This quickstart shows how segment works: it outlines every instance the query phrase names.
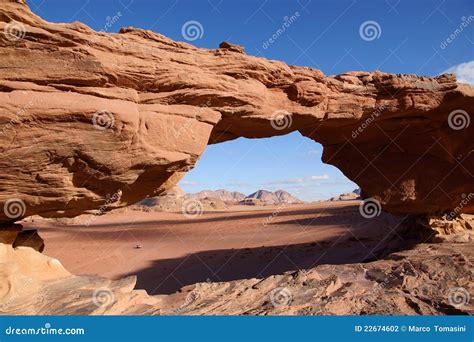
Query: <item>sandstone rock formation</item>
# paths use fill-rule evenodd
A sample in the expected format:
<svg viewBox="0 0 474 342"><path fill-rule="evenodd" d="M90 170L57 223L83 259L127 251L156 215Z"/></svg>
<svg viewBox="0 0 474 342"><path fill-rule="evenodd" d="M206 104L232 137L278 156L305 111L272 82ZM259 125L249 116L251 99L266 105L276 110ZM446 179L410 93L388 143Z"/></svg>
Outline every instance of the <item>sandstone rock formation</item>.
<svg viewBox="0 0 474 342"><path fill-rule="evenodd" d="M425 219L424 226L433 230L436 234L434 241L443 242L452 242L465 243L474 241L474 215L461 214L460 216L455 218L455 219L443 217L433 217Z"/></svg>
<svg viewBox="0 0 474 342"><path fill-rule="evenodd" d="M263 315L367 315L405 315L474 314L474 301L470 295L473 291L473 252L470 244L444 245L421 244L412 250L391 254L387 259L363 264L331 265L321 265L309 270L303 270L270 277L263 279L251 279L220 283L201 283L187 287L183 294L172 295L166 302L172 304L177 301L171 298L181 297L181 301L162 310L162 314L170 314L177 311L183 314L216 315L228 314Z"/></svg>
<svg viewBox="0 0 474 342"><path fill-rule="evenodd" d="M165 191L159 196L147 198L137 204L137 207L141 207L148 208L151 210L168 211L180 211L184 202L186 199L186 194L179 186L175 186Z"/></svg>
<svg viewBox="0 0 474 342"><path fill-rule="evenodd" d="M24 0L1 0L0 15L0 133L0 201L5 209L0 214L0 222L7 223L35 214L47 217L72 217L91 210L105 211L134 203L148 196L154 196L175 185L185 172L192 168L207 145L241 137L258 138L285 134L296 131L324 145L323 161L334 165L363 188L366 194L379 200L386 211L405 214L440 214L454 210L465 213L474 212L474 201L464 201L465 196L474 193L474 125L468 125L474 102L473 87L456 83L454 75L443 75L435 78L374 72L352 72L332 77L325 76L321 71L246 55L229 43L217 49L199 49L188 44L174 41L154 32L132 28L122 28L119 33L98 33L81 23L61 24L50 23L31 13Z"/></svg>
<svg viewBox="0 0 474 342"><path fill-rule="evenodd" d="M9 245L0 243L0 306L0 315L11 314L34 315L61 313L66 315L73 314L79 315L136 314L154 314L159 313L158 299L147 295L144 290L133 290L137 278L131 277L115 281L97 277L80 277L72 275L66 271L59 261L41 254L29 247L21 247L13 248Z"/></svg>
<svg viewBox="0 0 474 342"><path fill-rule="evenodd" d="M339 315L354 314L403 315L474 314L474 301L470 295L474 291L473 254L472 244L420 244L412 250L391 254L387 259L363 264L333 265L321 265L309 270L296 271L261 279L247 279L221 283L200 283L188 286L178 293L171 295L148 296L143 290L133 290L136 278L132 277L114 281L97 277L73 276L63 268L59 261L43 255L27 247L12 248L0 243L0 258L6 262L0 263L0 314L17 314L68 315L103 314L228 315L248 314L257 315L295 314L302 315Z"/></svg>

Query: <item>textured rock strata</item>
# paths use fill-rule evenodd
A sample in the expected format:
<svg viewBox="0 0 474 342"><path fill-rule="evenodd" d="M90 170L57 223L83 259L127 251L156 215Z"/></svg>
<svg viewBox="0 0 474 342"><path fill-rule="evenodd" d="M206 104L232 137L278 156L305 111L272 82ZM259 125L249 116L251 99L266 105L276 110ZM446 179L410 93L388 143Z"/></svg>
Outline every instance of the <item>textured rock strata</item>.
<svg viewBox="0 0 474 342"><path fill-rule="evenodd" d="M48 23L32 13L23 1L1 0L0 17L0 83L0 201L6 209L0 212L0 222L11 222L23 217L37 214L47 217L72 217L91 210L104 211L131 204L170 188L194 165L208 143L217 143L241 137L258 138L284 134L296 131L324 145L323 161L334 165L363 189L368 196L376 198L388 212L406 214L440 214L454 210L467 213L474 211L474 201L465 201L474 191L474 125L455 121L462 129L450 128L451 112L468 120L474 104L474 90L470 86L458 84L451 74L434 78L373 72L352 72L332 77L325 76L321 71L245 55L240 48L226 42L217 49L198 49L188 44L174 41L154 32L132 28L122 28L119 33L98 33L81 23L61 24Z"/></svg>
<svg viewBox="0 0 474 342"><path fill-rule="evenodd" d="M5 314L37 315L46 314L82 315L133 314L159 314L158 299L148 296L144 290L133 290L137 278L131 277L115 281L103 278L95 277L75 276L66 271L59 261L41 254L29 247L13 247L0 243L0 295L0 315Z"/></svg>
<svg viewBox="0 0 474 342"><path fill-rule="evenodd" d="M144 290L133 290L136 280L132 277L114 281L97 277L73 276L64 269L58 260L47 257L30 248L20 247L15 249L0 243L0 255L7 263L0 263L0 314L84 315L96 314L237 315L247 314L258 315L296 314L301 315L355 315L366 314L389 315L400 314L405 315L474 314L474 302L470 295L473 291L473 253L472 244L446 244L421 244L412 250L391 254L387 259L363 264L333 265L321 265L309 270L296 271L261 279L247 279L221 283L201 283L184 288L182 292L171 295L147 296Z"/></svg>
<svg viewBox="0 0 474 342"><path fill-rule="evenodd" d="M472 245L468 244L448 245L450 244L434 245L427 244L418 246L412 250L391 254L387 259L363 264L331 265L321 265L313 269L294 272L262 279L250 279L225 283L202 283L188 287L187 295L178 306L163 309L162 313L169 314L176 310L184 314L202 314L206 315L219 314L241 314L260 315L264 314L305 315L405 315L474 314L474 301L470 295L474 291L473 284Z"/></svg>

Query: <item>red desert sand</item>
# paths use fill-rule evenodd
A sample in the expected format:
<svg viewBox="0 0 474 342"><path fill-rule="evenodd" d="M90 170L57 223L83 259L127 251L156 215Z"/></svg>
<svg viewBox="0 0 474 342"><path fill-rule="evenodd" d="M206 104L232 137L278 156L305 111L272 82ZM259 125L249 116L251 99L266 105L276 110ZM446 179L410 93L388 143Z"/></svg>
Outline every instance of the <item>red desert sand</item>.
<svg viewBox="0 0 474 342"><path fill-rule="evenodd" d="M126 211L99 216L84 216L73 226L42 219L26 224L25 228L38 228L47 245L44 254L60 260L68 271L77 275L94 275L117 279L129 275L138 275L138 288L146 289L150 294L172 294L185 285L209 281L213 282L266 277L270 275L312 267L324 263L332 264L358 262L374 258L382 239L389 235L402 219L387 214L373 219L363 219L358 210L358 201L344 202L326 202L318 204L254 207L236 206L226 210L206 212L194 217L185 217L182 213Z"/></svg>

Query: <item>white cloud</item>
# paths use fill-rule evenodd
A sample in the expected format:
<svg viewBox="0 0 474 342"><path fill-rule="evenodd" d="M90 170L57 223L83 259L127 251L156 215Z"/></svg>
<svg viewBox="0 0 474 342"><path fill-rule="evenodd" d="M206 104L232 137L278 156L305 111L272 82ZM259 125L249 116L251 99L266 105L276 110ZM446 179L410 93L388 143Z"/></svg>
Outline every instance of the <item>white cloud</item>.
<svg viewBox="0 0 474 342"><path fill-rule="evenodd" d="M321 153L321 151L319 150L311 150L307 151L307 153L309 156L320 155Z"/></svg>
<svg viewBox="0 0 474 342"><path fill-rule="evenodd" d="M236 180L232 180L224 184L227 186L234 187L247 187L251 186L251 184L247 182Z"/></svg>
<svg viewBox="0 0 474 342"><path fill-rule="evenodd" d="M200 183L193 181L181 180L179 183L180 186L196 186Z"/></svg>
<svg viewBox="0 0 474 342"><path fill-rule="evenodd" d="M301 184L312 183L317 182L323 180L327 180L329 179L329 175L325 174L324 175L308 176L309 177L294 178L278 180L272 181L265 184L275 185L296 184Z"/></svg>
<svg viewBox="0 0 474 342"><path fill-rule="evenodd" d="M474 60L468 62L459 64L452 67L443 72L444 73L452 73L456 74L458 83L466 83L474 85Z"/></svg>

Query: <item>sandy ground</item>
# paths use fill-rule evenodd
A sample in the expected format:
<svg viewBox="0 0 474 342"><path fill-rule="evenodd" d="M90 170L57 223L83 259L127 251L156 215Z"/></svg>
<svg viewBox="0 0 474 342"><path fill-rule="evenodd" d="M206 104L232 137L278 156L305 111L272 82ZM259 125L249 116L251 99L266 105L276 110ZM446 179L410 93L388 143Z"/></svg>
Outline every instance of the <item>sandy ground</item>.
<svg viewBox="0 0 474 342"><path fill-rule="evenodd" d="M289 271L305 269L321 264L355 263L373 258L373 253L391 230L395 228L402 218L385 215L365 220L359 213L357 201L343 202L329 202L281 207L235 207L225 211L204 212L200 217L188 218L179 213L128 211L86 218L87 224L68 225L41 219L26 223L25 228L38 228L46 244L45 254L60 260L68 271L77 275L97 275L114 279L130 275L138 275L137 288L146 290L151 294L169 294L177 292L184 286L202 282L218 282L252 278L260 278Z"/></svg>

